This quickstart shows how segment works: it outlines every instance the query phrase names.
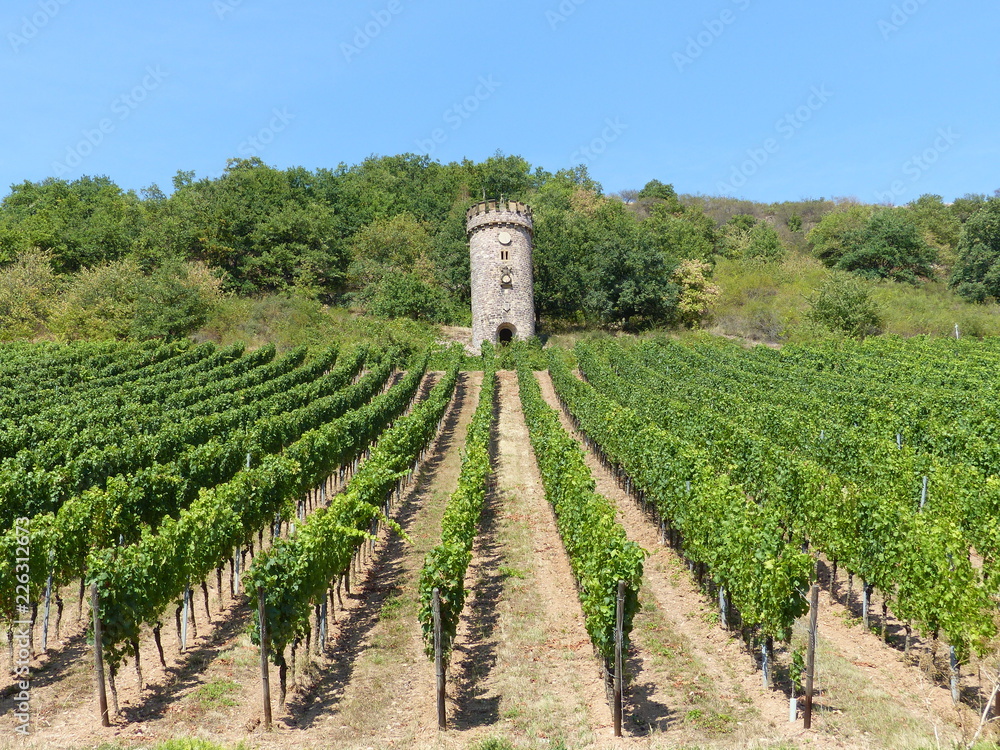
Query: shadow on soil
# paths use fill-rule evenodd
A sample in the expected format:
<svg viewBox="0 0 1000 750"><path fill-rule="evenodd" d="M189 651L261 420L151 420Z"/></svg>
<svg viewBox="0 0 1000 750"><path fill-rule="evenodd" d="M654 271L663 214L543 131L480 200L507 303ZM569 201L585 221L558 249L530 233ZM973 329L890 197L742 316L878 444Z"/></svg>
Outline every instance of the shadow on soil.
<svg viewBox="0 0 1000 750"><path fill-rule="evenodd" d="M92 653L92 646L88 645L85 631L79 623L73 622L69 626L79 631L65 637L55 646L50 646L47 655L33 663L30 681L33 688L48 687L65 679L75 665ZM17 681L4 687L0 693L0 698L3 702L0 717L13 712L15 704L7 702L20 690ZM69 629L64 623L63 630ZM54 634L51 642L55 641Z"/></svg>
<svg viewBox="0 0 1000 750"><path fill-rule="evenodd" d="M499 720L500 696L487 696L485 685L496 663L496 643L493 636L499 617L499 603L503 594L505 575L501 572L503 553L497 534L497 514L500 504L500 494L496 485L496 469L499 456L499 428L500 388L498 379L493 396L493 411L489 450L493 470L474 551L478 576L474 585L475 598L467 610L469 621L468 639L471 645L458 644L456 650L462 652L462 661L453 678L455 710L452 720L453 727L460 730L491 725Z"/></svg>
<svg viewBox="0 0 1000 750"><path fill-rule="evenodd" d="M364 652L369 634L378 624L383 604L388 600L403 594L404 574L403 560L407 544L400 535L392 534L378 549L363 586L348 596L362 603L339 618L336 637L326 646L325 653L328 661L322 666L321 677L311 685L293 692L290 684L287 704L287 715L277 720L287 726L308 729L320 718L333 712L340 703L353 675L358 658ZM444 458L452 447L461 410L468 391L466 375L460 374L455 390L455 396L433 451L422 464L416 481L409 491L395 520L405 532L409 532Z"/></svg>
<svg viewBox="0 0 1000 750"><path fill-rule="evenodd" d="M502 596L505 577L501 570L503 556L496 532L496 516L498 496L495 490L490 491L483 514L476 552L479 561L476 581L474 585L475 597L469 616L468 645L455 646L462 654L461 664L453 676L455 711L452 721L453 728L461 730L491 725L498 721L500 696L487 696L486 683L496 663L497 657L497 644L493 636L499 617L498 605Z"/></svg>
<svg viewBox="0 0 1000 750"><path fill-rule="evenodd" d="M682 722L683 716L654 697L663 690L652 681L643 679L641 659L637 658L633 650L626 662L630 680L624 700L626 704L624 708L626 729L629 735L641 737L664 732Z"/></svg>
<svg viewBox="0 0 1000 750"><path fill-rule="evenodd" d="M135 705L129 704L120 706L120 718L130 723L163 718L171 705L185 698L189 690L202 682L201 676L207 666L237 637L247 629L251 611L243 599L231 604L222 617L222 621L215 620L209 637L196 647L185 652L184 660L179 666L168 666L165 671L157 661L152 664L144 663L143 668L147 675L164 673L167 679L161 684L147 684L142 693L142 701ZM120 669L132 669L131 665L123 665Z"/></svg>

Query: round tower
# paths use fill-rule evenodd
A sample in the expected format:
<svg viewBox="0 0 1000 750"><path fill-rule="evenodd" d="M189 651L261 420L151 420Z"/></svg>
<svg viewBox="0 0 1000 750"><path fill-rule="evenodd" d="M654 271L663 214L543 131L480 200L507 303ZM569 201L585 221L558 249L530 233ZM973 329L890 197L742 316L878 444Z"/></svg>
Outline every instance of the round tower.
<svg viewBox="0 0 1000 750"><path fill-rule="evenodd" d="M483 340L496 344L527 339L535 335L535 314L533 296L533 269L532 265L533 223L531 208L520 202L491 200L478 203L467 211L467 229L470 245L473 348L478 353Z"/></svg>

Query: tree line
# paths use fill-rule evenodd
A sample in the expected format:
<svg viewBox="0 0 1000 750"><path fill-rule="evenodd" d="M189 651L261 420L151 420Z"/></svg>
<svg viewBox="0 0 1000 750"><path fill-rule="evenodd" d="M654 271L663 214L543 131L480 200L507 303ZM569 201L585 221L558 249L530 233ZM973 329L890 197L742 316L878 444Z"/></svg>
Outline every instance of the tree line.
<svg viewBox="0 0 1000 750"><path fill-rule="evenodd" d="M470 291L465 209L477 199L502 196L531 204L535 213L536 307L547 320L631 330L698 323L718 291L710 282L713 261L720 256L767 263L781 260L789 251L814 253L830 266L868 276L915 283L931 278L948 278L959 293L976 302L1000 297L1000 198L969 196L946 205L939 196L924 196L906 207L894 208L823 199L769 205L716 197L678 195L672 185L653 179L642 188L608 195L583 166L550 172L519 157L498 152L485 160L441 163L420 155L375 156L333 169L274 168L257 159L230 159L222 175L209 179L179 170L168 195L156 185L128 192L104 176L16 183L0 204L0 336L8 338L50 335L61 338L176 338L197 329L224 295L295 294L381 316L460 324L468 322Z"/></svg>

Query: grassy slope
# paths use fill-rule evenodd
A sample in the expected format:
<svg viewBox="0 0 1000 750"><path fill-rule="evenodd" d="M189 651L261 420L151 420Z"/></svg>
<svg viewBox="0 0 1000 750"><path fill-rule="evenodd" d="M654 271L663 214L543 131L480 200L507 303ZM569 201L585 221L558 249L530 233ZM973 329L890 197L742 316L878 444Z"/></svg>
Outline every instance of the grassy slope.
<svg viewBox="0 0 1000 750"><path fill-rule="evenodd" d="M716 268L714 281L722 292L705 327L714 333L771 342L812 340L830 335L806 320L808 299L821 284L827 272L817 259L801 254L792 254L781 265L721 260ZM882 282L870 282L873 297L881 307L886 323L885 332L905 336L921 335L953 335L957 323L963 335L982 336L1000 335L1000 305L975 305L964 302L949 290L944 282L934 281L921 286Z"/></svg>
<svg viewBox="0 0 1000 750"><path fill-rule="evenodd" d="M256 299L233 297L228 298L214 310L209 320L193 337L200 341L211 341L224 345L236 342L244 342L253 348L272 342L281 352L299 345L324 346L336 341L346 345L366 343L382 349L397 345L409 350L422 350L431 345L439 336L437 327L405 319L387 320L354 314L344 308L332 308L310 299L294 296L272 295Z"/></svg>
<svg viewBox="0 0 1000 750"><path fill-rule="evenodd" d="M259 299L227 298L194 338L226 344L241 340L253 347L273 342L281 351L300 344L323 345L335 340L346 344L366 342L382 348L396 344L410 350L422 350L437 340L446 339L436 326L405 320L388 321L353 313L340 308L328 308L314 301L292 296L273 295ZM801 342L830 338L829 333L806 320L809 299L828 273L817 259L795 251L780 265L719 259L713 282L723 291L704 326L710 333L768 342ZM953 335L957 323L963 336L1000 336L1000 305L973 305L962 301L939 280L919 286L880 282L868 282L886 320L886 333L908 336L925 334L943 336ZM578 330L550 336L549 343L571 347L576 339L597 332Z"/></svg>

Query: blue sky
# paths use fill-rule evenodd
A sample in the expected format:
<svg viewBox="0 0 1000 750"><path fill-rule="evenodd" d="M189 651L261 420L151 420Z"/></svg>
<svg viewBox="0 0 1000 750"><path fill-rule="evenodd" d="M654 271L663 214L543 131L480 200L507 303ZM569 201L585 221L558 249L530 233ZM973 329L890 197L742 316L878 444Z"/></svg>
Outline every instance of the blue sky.
<svg viewBox="0 0 1000 750"><path fill-rule="evenodd" d="M178 169L209 177L221 173L228 158L257 156L273 166L335 167L373 154L426 153L442 161L486 158L498 149L554 171L584 162L607 192L640 187L651 178L673 183L679 192L730 195L763 201L842 196L901 204L929 192L953 199L968 192L993 193L1000 181L1000 4L978 0L842 0L835 2L720 0L702 3L588 0L509 0L505 2L386 0L347 3L263 0L5 0L0 23L0 66L6 114L0 121L0 190L24 180L105 174L129 190L157 183L167 191Z"/></svg>

